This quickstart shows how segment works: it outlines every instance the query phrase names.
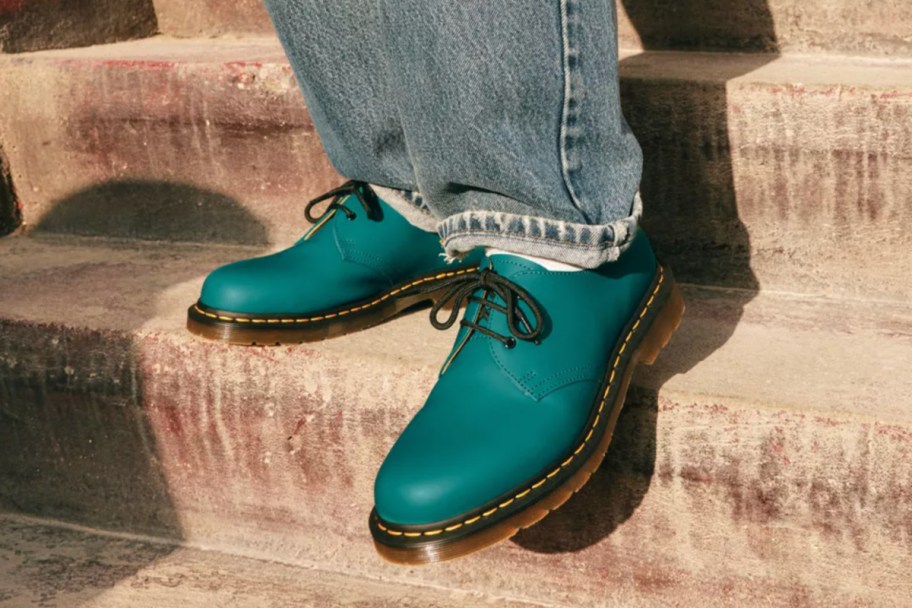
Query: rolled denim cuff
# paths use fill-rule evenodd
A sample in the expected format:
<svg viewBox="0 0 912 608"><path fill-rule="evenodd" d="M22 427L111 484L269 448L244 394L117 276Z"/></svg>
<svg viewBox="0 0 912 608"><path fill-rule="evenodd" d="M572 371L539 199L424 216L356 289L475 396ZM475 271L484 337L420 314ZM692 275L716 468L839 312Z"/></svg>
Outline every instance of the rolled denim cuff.
<svg viewBox="0 0 912 608"><path fill-rule="evenodd" d="M488 211L467 211L447 217L437 227L448 257L459 258L478 246L493 247L510 252L550 259L585 268L596 268L605 263L617 260L621 253L628 248L633 239L642 211L642 200L638 192L633 201L631 215L611 223L599 225L581 224L540 217Z"/></svg>
<svg viewBox="0 0 912 608"><path fill-rule="evenodd" d="M419 229L430 232L438 232L438 220L433 216L420 194L413 191L392 188L371 184L371 189L384 201L392 207L410 223Z"/></svg>

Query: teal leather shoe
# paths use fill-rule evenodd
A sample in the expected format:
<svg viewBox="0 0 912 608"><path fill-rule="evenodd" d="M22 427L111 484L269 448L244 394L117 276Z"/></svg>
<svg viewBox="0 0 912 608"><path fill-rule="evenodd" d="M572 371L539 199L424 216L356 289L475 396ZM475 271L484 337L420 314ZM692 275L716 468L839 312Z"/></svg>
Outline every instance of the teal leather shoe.
<svg viewBox="0 0 912 608"><path fill-rule="evenodd" d="M308 203L306 217L315 224L296 244L276 254L240 261L218 268L206 278L199 301L189 308L187 327L193 334L230 343L268 345L319 340L340 335L375 325L419 304L433 300L449 280L476 273L482 255L480 251L454 263L447 263L437 235L414 227L362 182L349 182ZM327 200L331 201L320 218L312 217L313 208Z"/></svg>
<svg viewBox="0 0 912 608"><path fill-rule="evenodd" d="M368 522L379 554L396 563L421 564L460 556L493 544L538 521L582 487L604 458L634 370L639 363L651 364L679 324L684 305L670 271L657 263L648 239L641 231L619 260L595 270L570 272L550 271L526 259L510 255L493 255L483 263L481 273L450 279L448 292L431 311L436 327L452 326L460 304L468 304L455 344L425 405L401 434L379 470L375 484L375 505ZM448 300L455 304L450 317L441 322L436 315Z"/></svg>

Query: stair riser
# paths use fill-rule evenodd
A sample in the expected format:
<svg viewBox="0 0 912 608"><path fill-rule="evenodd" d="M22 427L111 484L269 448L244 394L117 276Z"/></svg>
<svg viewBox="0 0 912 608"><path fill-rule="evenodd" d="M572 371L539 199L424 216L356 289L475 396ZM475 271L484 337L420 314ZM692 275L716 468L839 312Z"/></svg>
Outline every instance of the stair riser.
<svg viewBox="0 0 912 608"><path fill-rule="evenodd" d="M6 322L0 327L0 380L6 421L0 427L0 506L101 527L164 535L227 551L405 581L503 593L515 597L580 605L606 605L636 594L643 599L702 598L701 605L767 602L771 605L901 605L909 595L907 574L912 563L912 427L837 416L824 418L718 400L639 390L622 417L608 462L582 493L543 523L491 551L441 567L405 569L383 564L373 553L366 527L374 475L385 453L433 383L435 370L388 346L356 366L333 351L312 348L240 350L152 332L133 340L116 332L92 332ZM445 355L448 335L427 346ZM686 330L695 335L712 330L697 323Z"/></svg>
<svg viewBox="0 0 912 608"><path fill-rule="evenodd" d="M681 59L659 54L626 58L623 63L625 112L644 145L647 163L643 187L647 210L644 222L682 279L697 283L902 300L912 297L912 289L904 279L912 236L912 179L912 85L887 83L786 85L776 81L784 71L766 60L697 55ZM8 109L0 128L29 223L51 231L156 239L250 243L289 243L303 232L302 207L307 199L340 181L326 159L281 51L269 44L263 58L245 62L205 61L202 54L179 61L25 59L4 65L0 78L0 99ZM806 69L794 71L794 80L816 77Z"/></svg>

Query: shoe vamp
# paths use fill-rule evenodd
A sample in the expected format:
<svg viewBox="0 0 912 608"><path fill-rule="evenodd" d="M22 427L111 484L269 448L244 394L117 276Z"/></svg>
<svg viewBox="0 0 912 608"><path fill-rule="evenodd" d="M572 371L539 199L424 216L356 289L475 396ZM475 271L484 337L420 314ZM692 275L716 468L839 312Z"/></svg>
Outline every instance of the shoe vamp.
<svg viewBox="0 0 912 608"><path fill-rule="evenodd" d="M371 268L358 263L342 259L335 247L315 246L305 243L269 256L240 261L217 269L206 279L200 300L204 305L221 310L252 314L305 314L338 307L367 298L390 286L390 281Z"/></svg>
<svg viewBox="0 0 912 608"><path fill-rule="evenodd" d="M548 466L565 454L582 430L585 419L577 410L597 388L591 383L577 383L538 401L530 399L511 384L492 378L477 377L463 380L458 374L448 375L448 380L438 383L424 407L413 419L390 452L378 476L376 503L380 514L387 522L419 525L445 521L466 513L514 490L522 491Z"/></svg>

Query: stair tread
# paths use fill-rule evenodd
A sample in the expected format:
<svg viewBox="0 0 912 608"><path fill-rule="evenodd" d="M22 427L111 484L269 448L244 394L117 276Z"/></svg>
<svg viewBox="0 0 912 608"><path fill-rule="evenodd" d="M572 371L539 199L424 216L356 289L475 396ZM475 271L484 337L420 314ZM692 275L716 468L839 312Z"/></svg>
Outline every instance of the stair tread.
<svg viewBox="0 0 912 608"><path fill-rule="evenodd" d="M894 303L817 298L785 293L760 293L684 286L688 310L682 326L656 366L642 369L637 382L645 388L660 388L664 394L699 395L703 400L717 398L823 416L854 416L883 423L912 423L912 375L907 373L912 356L912 308ZM53 324L95 330L128 332L137 336L165 337L191 348L204 345L183 329L187 307L194 301L206 272L219 264L255 254L257 249L106 241L101 239L46 237L12 237L0 242L0 275L5 286L0 295L0 319L31 324ZM363 332L321 343L278 347L278 351L306 359L310 353L328 355L326 366L342 361L358 361L396 377L404 366L429 377L445 356L452 338L431 328L424 313L417 313ZM231 348L238 358L252 350Z"/></svg>
<svg viewBox="0 0 912 608"><path fill-rule="evenodd" d="M0 240L0 386L6 399L0 427L0 508L108 529L159 536L233 554L416 584L565 605L620 605L628 601L675 606L792 605L904 605L908 592L912 428L908 363L912 358L909 309L895 304L687 287L683 291L689 307L680 330L654 367L639 376L623 410L606 461L584 489L543 522L470 559L417 570L386 565L375 555L365 528L376 471L393 441L426 396L453 337L433 331L420 313L348 337L305 346L247 349L198 340L183 330L184 314L207 270L255 249L22 236Z"/></svg>
<svg viewBox="0 0 912 608"><path fill-rule="evenodd" d="M776 83L829 84L849 84L865 86L912 86L912 75L909 71L912 57L885 57L828 53L786 53L782 55L720 51L645 50L633 48L620 48L621 61L636 57L650 58L649 62L628 64L625 76L644 77L663 76L671 78L714 82L731 80L734 73L742 80ZM194 63L235 62L239 64L267 62L288 63L280 42L274 37L253 35L236 38L178 38L159 34L149 38L82 47L27 52L0 56L0 65L37 61L124 60L152 63L164 61Z"/></svg>
<svg viewBox="0 0 912 608"><path fill-rule="evenodd" d="M0 579L4 583L0 595L0 608L20 608L58 606L78 606L82 608L115 608L179 606L186 608L208 608L212 606L250 607L377 608L389 607L428 608L443 606L502 606L516 608L540 605L493 596L374 580L333 572L310 569L160 542L140 537L105 534L101 532L27 518L0 515L0 546L4 551L4 558L0 560Z"/></svg>

